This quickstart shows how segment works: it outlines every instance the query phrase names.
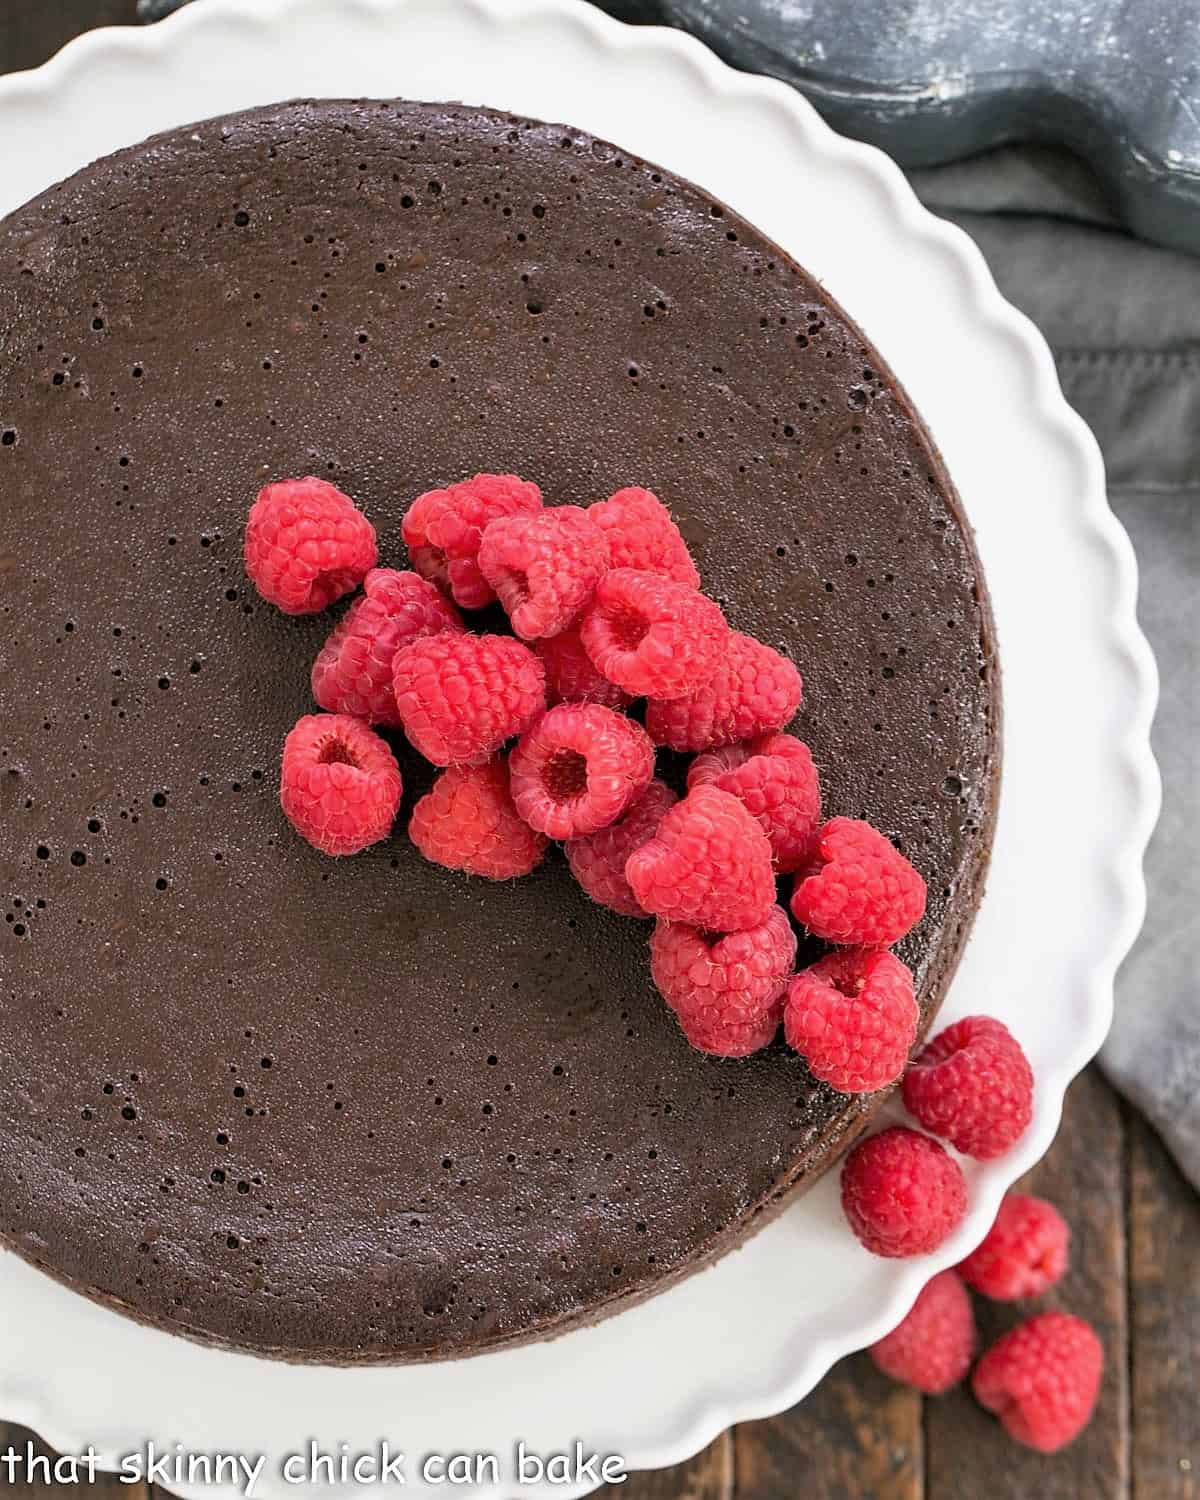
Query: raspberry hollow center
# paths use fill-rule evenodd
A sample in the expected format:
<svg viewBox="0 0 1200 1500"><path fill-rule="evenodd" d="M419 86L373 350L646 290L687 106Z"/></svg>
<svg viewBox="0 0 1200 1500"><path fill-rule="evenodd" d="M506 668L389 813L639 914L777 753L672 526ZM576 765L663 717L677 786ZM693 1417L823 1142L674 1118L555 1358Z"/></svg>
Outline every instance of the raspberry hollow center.
<svg viewBox="0 0 1200 1500"><path fill-rule="evenodd" d="M543 782L548 795L558 801L566 801L581 795L587 790L587 758L577 751L561 748L551 756L543 770Z"/></svg>
<svg viewBox="0 0 1200 1500"><path fill-rule="evenodd" d="M644 617L629 610L619 610L609 615L608 623L613 641L623 650L633 652L639 647L649 630L649 623Z"/></svg>
<svg viewBox="0 0 1200 1500"><path fill-rule="evenodd" d="M317 763L322 765L341 764L348 765L357 769L359 764L347 747L339 740L331 737L321 748L317 757Z"/></svg>
<svg viewBox="0 0 1200 1500"><path fill-rule="evenodd" d="M327 597L328 602L333 602L342 595L356 588L361 580L353 573L343 568L336 567L319 571L314 575L310 588L310 594L314 599Z"/></svg>
<svg viewBox="0 0 1200 1500"><path fill-rule="evenodd" d="M503 594L505 607L510 614L527 601L530 594L530 587L527 575L519 569L509 569L504 580Z"/></svg>

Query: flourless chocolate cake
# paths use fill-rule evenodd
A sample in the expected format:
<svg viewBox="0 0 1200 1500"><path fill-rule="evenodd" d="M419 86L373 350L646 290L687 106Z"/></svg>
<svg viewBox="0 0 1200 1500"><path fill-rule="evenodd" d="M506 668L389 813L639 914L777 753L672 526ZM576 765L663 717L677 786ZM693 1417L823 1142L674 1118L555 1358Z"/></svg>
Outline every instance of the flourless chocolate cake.
<svg viewBox="0 0 1200 1500"><path fill-rule="evenodd" d="M670 507L729 622L786 652L806 680L796 731L812 746L830 811L869 819L897 842L929 882L928 914L902 945L928 1023L944 994L978 903L997 791L999 686L984 582L964 517L929 436L864 335L780 249L702 191L579 131L452 105L326 102L285 104L179 130L92 165L0 224L0 900L0 1057L0 1237L71 1286L169 1330L286 1358L338 1362L446 1358L559 1332L659 1290L729 1249L841 1154L881 1102L820 1087L782 1042L743 1062L692 1051L649 980L646 925L589 904L556 851L531 878L491 885L424 862L401 826L434 774L397 737L406 801L394 838L350 860L327 859L296 837L278 808L279 746L309 699L309 668L333 617L287 618L262 602L243 576L240 540L250 502L266 479L312 472L344 488L378 527L384 564L406 567L398 522L416 493L482 470L524 474L554 503L584 504L627 484L650 486Z"/></svg>

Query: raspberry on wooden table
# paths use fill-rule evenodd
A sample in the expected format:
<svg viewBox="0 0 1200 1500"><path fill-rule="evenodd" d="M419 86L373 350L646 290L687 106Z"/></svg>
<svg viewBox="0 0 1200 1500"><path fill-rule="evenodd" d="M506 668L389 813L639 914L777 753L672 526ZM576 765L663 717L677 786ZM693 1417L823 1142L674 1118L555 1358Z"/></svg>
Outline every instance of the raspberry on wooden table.
<svg viewBox="0 0 1200 1500"><path fill-rule="evenodd" d="M282 809L299 834L323 853L337 856L350 855L389 836L402 796L402 779L396 760L386 742L358 719L342 714L316 714L302 717L287 735L283 748L280 796Z"/></svg>
<svg viewBox="0 0 1200 1500"><path fill-rule="evenodd" d="M544 672L539 660L527 646L511 637L444 632L409 643L396 654L393 665L393 686L401 723L414 748L435 766L485 760L507 740L523 732L544 709Z"/></svg>
<svg viewBox="0 0 1200 1500"><path fill-rule="evenodd" d="M769 841L758 824L737 799L711 786L697 787L665 814L654 836L632 854L626 864L626 875L636 900L647 913L715 932L729 932L765 923L776 896Z"/></svg>
<svg viewBox="0 0 1200 1500"><path fill-rule="evenodd" d="M354 715L371 723L398 727L400 722L392 684L392 667L396 651L413 640L445 630L460 631L464 629L457 609L435 586L412 572L377 568L367 574L363 584L364 597L356 599L333 630L312 666L311 681L313 696L322 709Z"/></svg>
<svg viewBox="0 0 1200 1500"><path fill-rule="evenodd" d="M784 989L796 956L797 938L782 908L773 905L765 921L755 927L721 935L687 924L658 921L650 940L651 972L655 985L677 1017L688 1041L699 1050L724 1057L744 1057L772 1041L781 1020Z"/></svg>
<svg viewBox="0 0 1200 1500"><path fill-rule="evenodd" d="M972 1388L979 1403L997 1416L1011 1437L1045 1454L1057 1451L1077 1437L1091 1418L1098 1397L1103 1367L1103 1348L1094 1330L1084 1320L1063 1312L1049 1312L1035 1316L1004 1335L982 1355L972 1375Z"/></svg>
<svg viewBox="0 0 1200 1500"><path fill-rule="evenodd" d="M585 649L600 673L631 695L671 698L690 692L709 679L716 670L731 633L719 606L694 589L658 574L625 568L609 571L598 583L594 600L579 626Z"/></svg>
<svg viewBox="0 0 1200 1500"><path fill-rule="evenodd" d="M666 506L650 490L628 486L616 492L606 500L595 502L588 509L589 516L605 532L611 547L611 566L660 574L695 589L700 587L700 576L683 539Z"/></svg>
<svg viewBox="0 0 1200 1500"><path fill-rule="evenodd" d="M548 710L529 727L512 751L510 766L513 799L519 813L531 827L558 840L596 833L616 821L644 791L654 774L654 749L640 724L599 704L562 704Z"/></svg>
<svg viewBox="0 0 1200 1500"><path fill-rule="evenodd" d="M793 719L802 699L801 675L793 664L772 648L739 632L732 632L726 641L715 673L701 686L685 696L668 699L664 694L652 694L646 710L646 727L655 743L680 752L698 752L740 742L783 729Z"/></svg>
<svg viewBox="0 0 1200 1500"><path fill-rule="evenodd" d="M961 1275L974 1290L996 1301L1007 1301L1039 1296L1060 1280L1068 1267L1070 1241L1070 1228L1055 1207L1044 1199L1017 1192L1009 1192L1002 1201L996 1220L981 1244L959 1265Z"/></svg>
<svg viewBox="0 0 1200 1500"><path fill-rule="evenodd" d="M483 532L491 522L503 517L540 510L543 502L539 487L514 475L482 473L443 489L430 490L414 499L402 520L401 531L417 572L447 591L462 608L479 609L495 601L495 594L479 570L478 554Z"/></svg>
<svg viewBox="0 0 1200 1500"><path fill-rule="evenodd" d="M876 1366L884 1373L929 1395L942 1394L960 1382L968 1372L976 1343L976 1328L970 1299L960 1276L953 1270L946 1270L933 1277L924 1287L906 1318L890 1333L870 1347L869 1352Z"/></svg>
<svg viewBox="0 0 1200 1500"><path fill-rule="evenodd" d="M830 953L795 976L789 984L784 1019L787 1043L805 1059L813 1076L844 1093L865 1093L887 1087L901 1077L919 1026L919 1012L910 970L885 949L848 949Z"/></svg>
<svg viewBox="0 0 1200 1500"><path fill-rule="evenodd" d="M773 732L749 742L708 751L697 756L687 771L688 787L709 783L738 797L758 821L770 840L776 872L789 873L800 867L809 856L820 817L821 799L818 777L808 746L791 735Z"/></svg>
<svg viewBox="0 0 1200 1500"><path fill-rule="evenodd" d="M864 821L837 816L824 824L817 832L812 864L798 872L790 906L793 914L811 933L832 943L860 946L888 946L898 941L919 921L925 910L926 890L924 879L884 835Z"/></svg>
<svg viewBox="0 0 1200 1500"><path fill-rule="evenodd" d="M967 1207L966 1183L960 1167L938 1142L906 1127L896 1125L866 1139L854 1147L844 1162L841 1178L842 1207L854 1233L866 1249L879 1256L897 1258L925 1254L937 1248L961 1222Z"/></svg>
<svg viewBox="0 0 1200 1500"><path fill-rule="evenodd" d="M526 875L542 862L548 841L520 819L511 797L508 765L499 755L479 766L450 766L439 775L430 791L416 803L409 827L410 838L427 860L451 868L496 881Z"/></svg>
<svg viewBox="0 0 1200 1500"><path fill-rule="evenodd" d="M555 636L572 624L592 600L597 583L610 566L609 542L584 509L570 505L528 512L492 520L484 532L478 555L478 567L508 615L515 633L524 640Z"/></svg>
<svg viewBox="0 0 1200 1500"><path fill-rule="evenodd" d="M250 511L244 536L244 560L246 573L264 598L288 614L316 614L356 587L377 562L376 530L348 496L323 479L309 477L271 482L260 491Z"/></svg>
<svg viewBox="0 0 1200 1500"><path fill-rule="evenodd" d="M576 880L591 899L621 915L636 918L648 916L635 897L625 875L625 866L629 856L653 835L666 812L677 800L675 793L662 781L654 779L616 822L593 834L570 839L564 846L567 862Z"/></svg>
<svg viewBox="0 0 1200 1500"><path fill-rule="evenodd" d="M633 702L632 698L600 674L587 655L578 630L566 630L550 638L538 639L533 648L543 663L547 679L547 700L551 707L562 702L597 702L615 710L626 708Z"/></svg>
<svg viewBox="0 0 1200 1500"><path fill-rule="evenodd" d="M963 1018L940 1031L914 1059L904 1079L903 1095L906 1108L928 1131L946 1139L964 1154L988 1160L1006 1152L1026 1130L1032 1115L1033 1074L1022 1048L1003 1023L985 1015Z"/></svg>

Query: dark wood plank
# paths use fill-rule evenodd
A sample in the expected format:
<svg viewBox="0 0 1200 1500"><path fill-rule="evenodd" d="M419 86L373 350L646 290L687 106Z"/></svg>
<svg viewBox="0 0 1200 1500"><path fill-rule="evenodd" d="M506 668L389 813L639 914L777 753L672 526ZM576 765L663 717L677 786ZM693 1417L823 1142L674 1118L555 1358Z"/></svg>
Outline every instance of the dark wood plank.
<svg viewBox="0 0 1200 1500"><path fill-rule="evenodd" d="M694 1458L683 1464L667 1469L642 1471L632 1474L624 1484L606 1486L595 1493L604 1500L614 1500L618 1495L623 1500L734 1500L734 1467L732 1434L726 1432Z"/></svg>
<svg viewBox="0 0 1200 1500"><path fill-rule="evenodd" d="M0 0L0 73L35 67L46 60L72 37L86 30L101 26L133 23L136 13L136 0Z"/></svg>
<svg viewBox="0 0 1200 1500"><path fill-rule="evenodd" d="M1134 1500L1200 1500L1200 1198L1180 1174L1158 1138L1140 1118L1129 1119L1130 1193L1129 1197L1130 1271L1134 1293L1131 1306L1131 1357L1133 1428L1132 1469Z"/></svg>
<svg viewBox="0 0 1200 1500"><path fill-rule="evenodd" d="M13 1500L62 1500L66 1497L86 1494L90 1500L119 1500L120 1496L132 1500L152 1500L151 1488L142 1482L122 1484L116 1475L97 1472L95 1484L86 1483L86 1471L79 1469L74 1483L68 1470L60 1470L61 1482L56 1482L53 1465L58 1456L28 1431L15 1425L0 1422L0 1456L12 1448L17 1457L14 1483L9 1484L7 1467L0 1468L0 1491ZM28 1446L32 1442L34 1453L51 1465L47 1483L46 1471L40 1463L28 1464Z"/></svg>
<svg viewBox="0 0 1200 1500"><path fill-rule="evenodd" d="M806 1495L818 1500L921 1500L923 1463L920 1395L883 1377L864 1353L841 1362L803 1403L778 1417L740 1426L734 1433L738 1500L793 1500Z"/></svg>
<svg viewBox="0 0 1200 1500"><path fill-rule="evenodd" d="M925 1404L926 1500L960 1500L964 1493L981 1493L993 1500L1125 1500L1130 1491L1124 1133L1122 1106L1094 1068L1077 1080L1069 1092L1063 1124L1053 1150L1020 1186L1053 1201L1070 1221L1073 1234L1071 1269L1057 1289L1030 1306L989 1304L980 1299L976 1303L984 1346L1033 1310L1060 1306L1092 1321L1105 1348L1106 1368L1099 1408L1089 1428L1070 1447L1053 1456L1041 1456L1012 1442L994 1419L977 1407L966 1388Z"/></svg>

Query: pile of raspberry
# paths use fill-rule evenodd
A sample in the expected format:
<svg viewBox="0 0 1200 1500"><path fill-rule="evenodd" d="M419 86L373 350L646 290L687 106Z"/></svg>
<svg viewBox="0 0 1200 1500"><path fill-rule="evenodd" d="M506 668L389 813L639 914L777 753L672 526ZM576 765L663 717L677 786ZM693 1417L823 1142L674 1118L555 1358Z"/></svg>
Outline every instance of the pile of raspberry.
<svg viewBox="0 0 1200 1500"><path fill-rule="evenodd" d="M745 1057L783 1033L817 1079L849 1094L879 1090L901 1077L920 1018L910 971L890 950L924 914L926 891L922 876L882 833L863 820L823 816L818 773L807 744L786 731L802 701L801 673L779 650L731 628L720 606L701 591L699 572L669 511L649 489L626 488L587 507L545 505L539 487L514 475L481 474L415 498L400 525L412 570L380 568L375 529L350 498L326 481L309 478L267 484L251 508L245 535L246 571L263 596L290 614L316 613L360 588L313 663L312 693L322 712L300 718L283 746L282 808L302 837L329 855L349 855L390 836L404 795L400 770L384 732L399 732L441 772L408 817L408 834L425 859L493 881L527 875L559 840L572 876L593 900L626 917L655 919L649 951L652 978L692 1045L718 1057ZM659 747L690 756L681 796L655 773ZM792 920L833 951L796 973L797 932ZM463 616L499 603L509 630L472 632ZM790 919L776 882L790 879Z"/></svg>
<svg viewBox="0 0 1200 1500"><path fill-rule="evenodd" d="M440 772L408 816L408 836L426 860L472 876L501 881L529 874L558 840L572 876L593 901L627 918L654 920L649 942L651 977L693 1047L721 1058L745 1058L783 1034L814 1078L846 1094L874 1093L903 1079L903 1102L925 1131L892 1126L855 1146L842 1169L842 1209L862 1245L879 1256L931 1253L963 1219L967 1184L954 1152L986 1160L1008 1150L1029 1124L1034 1079L1020 1045L997 1020L971 1016L944 1030L909 1063L920 1020L912 973L891 950L925 914L924 879L884 834L863 820L823 816L819 775L807 744L787 731L802 702L801 673L779 650L733 629L710 597L671 513L650 490L629 487L587 507L545 505L538 486L514 475L483 474L415 498L400 525L412 570L380 568L376 530L348 496L316 477L268 483L251 508L245 535L245 569L263 597L289 614L314 614L355 593L312 665L311 688L320 712L301 717L284 741L280 803L298 833L326 855L350 855L391 836L403 799L402 775L386 734L400 734ZM1100 1357L1066 1315L1048 1314L979 1362L975 1389L1017 1435L1049 1448L1094 1400ZM881 1363L932 1390L962 1376L974 1342L963 1285L935 1278L910 1319L876 1350ZM973 1259L976 1286L1030 1287L1042 1272L1021 1260L1029 1241L994 1252L1001 1225ZM655 773L660 747L689 757L679 792ZM508 629L470 631L463 614L500 606ZM798 929L823 942L829 951L797 972ZM792 882L785 909L778 882Z"/></svg>
<svg viewBox="0 0 1200 1500"><path fill-rule="evenodd" d="M1044 1453L1056 1452L1080 1434L1095 1410L1103 1373L1103 1348L1093 1328L1085 1321L1057 1307L1020 1318L976 1360L978 1338L969 1290L1006 1304L1042 1296L1059 1282L1068 1268L1070 1230L1052 1203L1015 1190L1004 1198L994 1225L981 1245L955 1268L944 1270L928 1282L902 1324L870 1347L871 1358L884 1373L929 1395L941 1395L971 1375L971 1389L982 1407L995 1414L1012 1438Z"/></svg>
<svg viewBox="0 0 1200 1500"><path fill-rule="evenodd" d="M973 1015L949 1025L920 1050L904 1074L901 1096L907 1110L929 1134L901 1125L888 1127L852 1148L841 1175L841 1204L853 1231L867 1250L881 1256L906 1257L935 1251L960 1224L967 1206L967 1185L961 1166L942 1139L959 1155L990 1160L1008 1150L1025 1131L1032 1114L1033 1075L1023 1050L999 1020ZM1067 1224L1051 1203L1014 1191L1006 1197L983 1243L956 1267L931 1278L902 1324L871 1347L872 1357L883 1372L934 1396L964 1380L976 1355L977 1335L968 1289L1003 1303L1042 1295L1059 1281L1067 1269L1070 1236ZM1000 1337L974 1365L971 1387L978 1401L997 1416L1012 1437L1045 1453L1070 1443L1088 1423L1098 1400L1104 1353L1095 1331L1082 1319L1057 1309L1026 1318Z"/></svg>

